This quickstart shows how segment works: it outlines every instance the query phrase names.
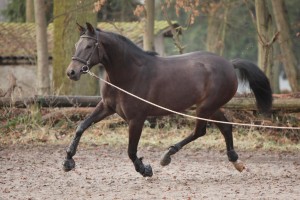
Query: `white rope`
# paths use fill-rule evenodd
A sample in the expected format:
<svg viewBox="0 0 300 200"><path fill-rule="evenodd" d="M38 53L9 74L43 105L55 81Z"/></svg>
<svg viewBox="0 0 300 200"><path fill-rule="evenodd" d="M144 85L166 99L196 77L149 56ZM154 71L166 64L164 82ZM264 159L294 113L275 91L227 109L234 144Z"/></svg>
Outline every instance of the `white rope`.
<svg viewBox="0 0 300 200"><path fill-rule="evenodd" d="M142 101L149 104L159 108L175 114L190 118L194 119L201 120L209 122L218 123L235 125L240 126L256 127L265 128L279 129L283 129L300 130L300 127L284 127L274 126L260 125L250 124L238 123L221 121L203 118L190 115L175 111L161 106L146 100L127 91L99 77L92 72L88 70L87 73L92 76L113 87L125 93Z"/></svg>

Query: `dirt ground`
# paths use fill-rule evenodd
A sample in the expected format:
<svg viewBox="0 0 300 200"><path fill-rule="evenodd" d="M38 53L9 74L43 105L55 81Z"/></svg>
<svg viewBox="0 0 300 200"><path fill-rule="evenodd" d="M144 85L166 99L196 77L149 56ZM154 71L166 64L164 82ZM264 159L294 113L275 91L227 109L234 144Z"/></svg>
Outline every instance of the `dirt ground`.
<svg viewBox="0 0 300 200"><path fill-rule="evenodd" d="M154 175L150 178L144 178L135 171L133 165L127 156L126 148L114 148L107 145L81 147L74 158L76 162L76 169L67 173L62 171L62 161L64 157L64 146L22 146L18 145L0 149L0 199L48 199L138 199L184 199L188 200L195 199L300 199L300 152L239 152L240 157L246 164L249 170L240 174L228 161L224 152L214 151L199 151L188 149L183 149L172 159L172 163L166 167L161 167L158 162L164 150L151 147L141 149L139 155L145 157L144 162L152 165Z"/></svg>

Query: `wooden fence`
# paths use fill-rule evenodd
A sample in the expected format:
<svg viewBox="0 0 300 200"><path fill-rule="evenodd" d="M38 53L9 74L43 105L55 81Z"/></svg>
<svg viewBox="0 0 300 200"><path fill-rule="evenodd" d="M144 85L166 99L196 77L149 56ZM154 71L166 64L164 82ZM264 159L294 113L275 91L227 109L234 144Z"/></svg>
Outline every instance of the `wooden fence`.
<svg viewBox="0 0 300 200"><path fill-rule="evenodd" d="M36 96L34 97L18 99L4 98L0 98L0 107L10 107L25 108L31 105L36 104L42 107L95 107L100 100L101 100L101 96ZM277 111L296 112L300 112L300 98L294 97L287 98L274 98L272 110ZM254 98L246 97L235 97L225 105L223 107L227 109L236 110L257 110Z"/></svg>

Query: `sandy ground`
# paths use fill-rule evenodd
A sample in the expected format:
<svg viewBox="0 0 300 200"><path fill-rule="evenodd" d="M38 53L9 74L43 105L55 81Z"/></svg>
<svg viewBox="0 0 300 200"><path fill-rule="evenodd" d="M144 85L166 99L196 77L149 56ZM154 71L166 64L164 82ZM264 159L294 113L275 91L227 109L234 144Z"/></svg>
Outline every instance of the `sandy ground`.
<svg viewBox="0 0 300 200"><path fill-rule="evenodd" d="M249 170L248 172L239 173L228 161L224 152L212 151L198 151L187 149L183 149L172 159L172 163L166 167L159 166L159 160L164 150L151 147L142 149L138 155L145 157L144 163L151 163L154 174L152 178L144 178L135 171L133 165L127 156L126 149L103 146L81 147L75 157L76 169L67 173L62 170L62 161L64 157L64 146L51 146L12 146L0 149L0 199L25 199L29 200L40 199L77 199L173 199L252 199L300 199L300 152L289 153L267 152L239 152L240 157L246 164Z"/></svg>

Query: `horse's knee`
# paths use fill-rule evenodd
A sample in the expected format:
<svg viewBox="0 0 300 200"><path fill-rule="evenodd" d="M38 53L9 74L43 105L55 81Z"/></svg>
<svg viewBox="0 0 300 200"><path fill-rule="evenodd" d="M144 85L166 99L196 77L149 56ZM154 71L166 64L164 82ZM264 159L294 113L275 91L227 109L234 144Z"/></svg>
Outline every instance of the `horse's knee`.
<svg viewBox="0 0 300 200"><path fill-rule="evenodd" d="M80 123L77 127L76 130L76 135L81 136L83 133L91 124L88 120L89 119L86 119L81 122Z"/></svg>
<svg viewBox="0 0 300 200"><path fill-rule="evenodd" d="M84 129L81 122L77 127L75 132L77 132L75 134L79 136L82 135L83 131L84 133Z"/></svg>

